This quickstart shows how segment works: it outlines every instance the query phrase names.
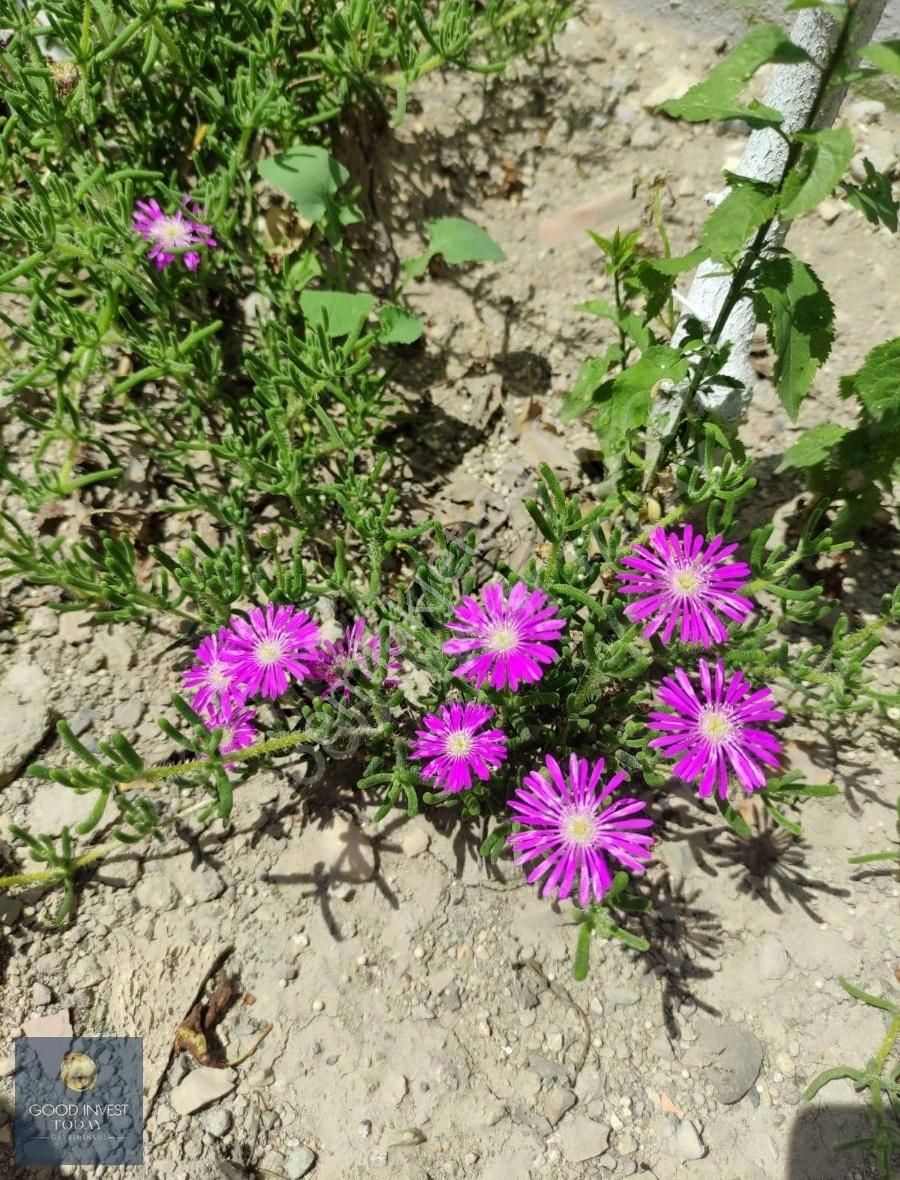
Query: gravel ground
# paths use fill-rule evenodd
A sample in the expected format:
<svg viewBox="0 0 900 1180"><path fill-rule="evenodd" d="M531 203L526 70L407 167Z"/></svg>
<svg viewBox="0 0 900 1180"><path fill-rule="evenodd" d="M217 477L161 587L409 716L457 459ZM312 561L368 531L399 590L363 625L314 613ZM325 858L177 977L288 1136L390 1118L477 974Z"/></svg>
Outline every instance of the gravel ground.
<svg viewBox="0 0 900 1180"><path fill-rule="evenodd" d="M35 1017L68 1016L76 1033L145 1037L146 1167L90 1169L91 1177L239 1177L541 1180L633 1175L761 1180L862 1180L875 1174L864 1154L833 1158L827 1145L858 1133L858 1103L848 1082L831 1087L808 1111L799 1101L807 1080L834 1063L863 1064L883 1036L882 1014L852 1002L836 982L841 975L878 994L896 994L897 947L889 937L900 891L889 873L854 870L847 856L887 846L898 785L898 756L874 726L849 741L813 723L786 727L790 765L842 792L803 809L804 843L788 843L758 821L754 841L740 847L711 811L686 792L670 795L662 819L667 843L648 880L655 901L647 955L596 946L589 981L570 982L574 936L568 912L540 901L508 864L489 874L474 855L475 834L394 815L377 824L353 790L352 765L301 803L286 777L263 772L243 787L233 829L169 843L142 862L124 855L87 883L73 925L59 933L45 928L41 896L0 897L0 1177L20 1175L9 1161L10 1040ZM426 277L410 298L429 319L428 348L398 377L425 426L397 451L395 477L427 513L477 526L486 552L522 564L535 541L522 501L544 459L589 503L594 436L582 425L562 431L554 414L582 359L603 344L603 329L573 305L605 290L598 254L583 232L638 224L647 181L669 173L668 222L676 251L691 242L721 168L741 155L742 136L667 124L647 108L701 76L717 57L714 26L705 40L595 3L560 39L559 54L504 81L449 77L421 86L406 123L377 146L376 210L400 255L412 252L423 219L450 212L474 217L504 246L507 262L453 279ZM19 775L26 760L58 758L51 723L64 714L88 743L118 728L159 761L172 753L155 724L178 681L167 632L92 626L84 615L54 613L50 593L15 592L24 623L0 634L0 836L11 821L50 831L85 814L84 799ZM804 489L772 471L801 428L847 414L836 381L897 326L889 276L897 273L896 242L851 211L827 206L793 230L790 244L820 272L837 303L840 341L795 426L786 420L764 375L743 430L763 487L753 511L789 519ZM177 1025L222 961L256 1002L236 1005L220 1027L229 1060L273 1026L252 1056L235 1070L200 1070L169 1050ZM863 620L899 574L895 537L885 528L878 548L849 556L843 597ZM885 167L896 161L900 120L864 102L845 112L867 155ZM884 682L896 681L897 641L879 654Z"/></svg>

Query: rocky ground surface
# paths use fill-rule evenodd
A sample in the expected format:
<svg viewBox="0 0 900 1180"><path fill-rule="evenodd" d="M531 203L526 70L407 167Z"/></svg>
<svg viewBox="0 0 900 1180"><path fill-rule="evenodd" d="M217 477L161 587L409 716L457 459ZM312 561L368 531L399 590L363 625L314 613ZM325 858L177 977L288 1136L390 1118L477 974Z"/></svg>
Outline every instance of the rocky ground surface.
<svg viewBox="0 0 900 1180"><path fill-rule="evenodd" d="M755 839L742 847L690 793L672 793L660 817L666 842L648 880L655 907L643 930L653 945L646 955L595 945L589 981L570 981L575 938L568 910L542 903L507 864L488 874L476 857L474 834L396 815L376 824L348 782L301 798L286 776L263 772L242 788L233 829L174 839L143 860L124 854L89 880L72 925L52 932L39 894L0 897L0 1177L18 1175L9 1160L13 1036L111 1033L145 1037L146 1168L92 1168L91 1177L314 1177L318 1180L540 1180L597 1177L859 1180L875 1175L865 1154L834 1158L827 1145L859 1134L859 1099L841 1082L808 1109L799 1102L808 1079L834 1063L863 1064L884 1035L881 1014L851 1001L836 982L841 975L878 994L896 994L896 878L847 864L848 856L889 846L898 756L874 723L849 741L811 720L784 727L791 763L813 782L837 782L842 794L803 808L804 843L787 841L758 824ZM535 541L521 498L534 490L534 466L546 460L589 501L594 440L588 427L561 428L555 413L581 361L603 343L603 328L573 305L606 289L598 254L584 233L639 225L649 180L669 174L666 216L676 251L690 243L723 167L740 158L743 135L668 124L649 108L703 75L724 46L669 27L637 24L607 4L596 3L561 36L557 55L498 82L448 76L420 87L410 117L380 149L376 204L398 253L412 253L422 220L449 212L473 216L504 246L507 262L463 276L427 278L410 297L429 318L428 350L398 376L412 398L427 375L426 427L397 448L397 481L418 491L419 511L477 527L486 552L521 565ZM0 633L0 838L11 821L45 832L84 817L85 798L20 775L27 760L60 758L52 722L64 714L88 745L117 728L157 761L173 752L156 725L179 681L170 634L91 625L82 614L56 614L51 594L29 591L22 624ZM849 413L836 396L837 379L897 327L889 277L897 271L896 242L832 201L792 230L792 247L817 268L837 302L840 340L797 424L787 422L763 373L744 434L765 491L753 510L788 517L803 488L773 470L801 428ZM178 1024L223 965L255 1000L234 1005L219 1027L228 1060L241 1056L272 1026L248 1060L232 1070L201 1067L170 1048ZM863 619L898 576L897 547L886 543L848 559L843 598ZM863 151L883 168L896 161L900 127L896 114L867 99L845 110ZM896 643L880 654L879 675L896 680Z"/></svg>

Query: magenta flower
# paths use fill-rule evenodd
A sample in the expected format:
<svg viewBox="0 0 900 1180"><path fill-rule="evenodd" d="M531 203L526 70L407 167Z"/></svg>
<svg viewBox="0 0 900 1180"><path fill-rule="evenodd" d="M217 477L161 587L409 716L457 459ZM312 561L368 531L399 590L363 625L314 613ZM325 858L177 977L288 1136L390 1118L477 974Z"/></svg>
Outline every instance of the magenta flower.
<svg viewBox="0 0 900 1180"><path fill-rule="evenodd" d="M739 593L751 571L745 563L728 560L737 548L737 544L725 545L722 536L716 536L707 544L704 537L694 533L691 525L685 524L681 536L657 527L650 536L650 549L637 544L632 554L623 558L622 564L632 569L618 573L623 594L639 596L639 600L629 605L624 613L633 622L647 621L642 634L648 638L661 629L660 639L667 644L677 629L679 641L708 647L727 639L727 631L718 615L740 623L752 613L753 604Z"/></svg>
<svg viewBox="0 0 900 1180"><path fill-rule="evenodd" d="M230 621L231 638L222 652L222 658L234 680L242 686L247 697L259 694L273 700L287 691L289 674L299 681L307 679L315 666L319 629L306 613L288 605L276 606L270 602L264 610L253 608L249 611L249 621L234 615Z"/></svg>
<svg viewBox="0 0 900 1180"><path fill-rule="evenodd" d="M557 616L557 606L547 603L546 595L539 590L529 591L524 582L512 586L507 603L501 584L491 584L482 589L483 606L467 595L455 609L454 619L446 625L459 636L443 644L443 652L450 654L476 653L456 668L455 673L479 688L488 678L494 690L506 687L515 692L520 683L531 683L542 679L542 666L554 661L559 654L550 644L558 640L566 622Z"/></svg>
<svg viewBox="0 0 900 1180"><path fill-rule="evenodd" d="M440 787L450 793L457 793L473 785L472 775L483 781L487 780L506 758L506 735L498 728L478 732L495 714L493 707L476 703L442 705L438 713L426 715L423 720L424 728L418 729L411 753L413 759L428 759L421 771L422 777L435 780Z"/></svg>
<svg viewBox="0 0 900 1180"><path fill-rule="evenodd" d="M219 747L219 752L224 755L252 745L258 736L257 732L252 723L256 715L256 710L246 706L227 703L220 708L210 711L205 720L207 728L211 731L217 728L222 728L222 737Z"/></svg>
<svg viewBox="0 0 900 1180"><path fill-rule="evenodd" d="M687 782L699 782L698 795L708 797L716 786L719 798L727 799L729 772L733 772L741 786L749 793L766 785L763 767L776 767L782 746L775 736L756 725L761 722L777 722L785 717L767 687L753 691L750 683L739 670L729 676L722 661L718 660L712 668L702 659L699 665L701 691L699 695L683 669L677 667L673 677L664 678L659 689L660 701L675 712L653 712L649 717L652 727L665 734L651 740L650 746L661 750L665 757L679 758L672 770L673 775Z"/></svg>
<svg viewBox="0 0 900 1180"><path fill-rule="evenodd" d="M381 653L381 643L379 635L366 635L366 619L359 617L336 642L322 641L317 656L317 661L311 673L312 678L325 681L324 695L330 696L341 690L345 700L351 696L351 681L354 672L358 672L370 681L379 665ZM393 688L399 683L398 676L402 668L397 644L390 639L386 674L383 684L385 688Z"/></svg>
<svg viewBox="0 0 900 1180"><path fill-rule="evenodd" d="M196 712L203 714L217 709L228 703L242 703L246 695L240 686L235 682L232 671L224 662L223 653L232 637L232 632L223 626L217 633L205 637L195 651L196 663L183 673L183 682L187 688L196 690L191 703Z"/></svg>
<svg viewBox="0 0 900 1180"><path fill-rule="evenodd" d="M654 839L644 831L654 822L644 814L646 803L630 796L606 802L627 776L618 772L604 785L605 761L601 758L592 764L571 754L568 777L550 754L545 756L546 773L530 771L508 804L522 830L507 837L519 865L538 860L527 876L528 884L545 877L542 892L543 897L556 892L560 901L569 898L578 875L578 904L585 907L592 897L599 902L613 881L610 857L632 872L642 872Z"/></svg>
<svg viewBox="0 0 900 1180"><path fill-rule="evenodd" d="M188 270L195 271L200 264L200 255L196 248L201 245L212 249L217 245L211 227L195 220L189 214L188 203L190 198L184 197L182 203L185 209L177 209L173 214L166 214L155 199L137 201L133 217L134 230L152 245L147 255L155 261L157 269L166 268L179 254Z"/></svg>

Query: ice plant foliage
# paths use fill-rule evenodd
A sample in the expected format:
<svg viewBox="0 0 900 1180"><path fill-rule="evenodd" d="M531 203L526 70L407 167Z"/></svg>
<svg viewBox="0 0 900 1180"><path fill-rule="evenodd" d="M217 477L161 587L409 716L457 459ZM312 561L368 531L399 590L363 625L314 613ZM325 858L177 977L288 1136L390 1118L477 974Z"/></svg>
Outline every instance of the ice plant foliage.
<svg viewBox="0 0 900 1180"><path fill-rule="evenodd" d="M426 760L421 772L424 778L434 780L436 784L449 793L457 793L473 786L473 776L485 782L507 757L505 734L499 728L483 729L496 716L493 707L483 704L454 702L423 718L423 727L418 730L411 751L411 758Z"/></svg>
<svg viewBox="0 0 900 1180"><path fill-rule="evenodd" d="M378 635L367 634L367 626L365 618L359 617L345 631L342 637L335 641L322 641L319 647L316 662L311 672L311 677L324 682L323 695L332 696L340 691L346 701L351 695L350 686L354 673L358 673L368 680L372 679L381 659L381 641ZM399 682L397 678L402 668L397 644L390 639L384 688L394 688Z"/></svg>
<svg viewBox="0 0 900 1180"><path fill-rule="evenodd" d="M626 616L633 622L646 622L642 634L648 638L658 632L664 644L673 638L707 648L727 640L728 632L720 616L740 624L752 613L753 603L738 592L745 587L751 569L744 563L729 560L737 548L736 544L725 544L723 537L717 536L707 543L703 535L695 534L691 524L684 524L681 534L659 527L650 534L649 546L635 545L632 553L621 560L627 570L618 572L622 593L638 598L625 609Z"/></svg>
<svg viewBox="0 0 900 1180"><path fill-rule="evenodd" d="M287 691L290 675L300 682L309 678L316 664L316 651L319 641L319 629L306 612L290 606L269 603L265 609L253 608L248 612L248 621L236 615L231 618L229 626L232 636L223 650L223 659L234 680L245 686L246 696L260 695L273 700Z"/></svg>
<svg viewBox="0 0 900 1180"><path fill-rule="evenodd" d="M610 858L634 873L642 872L654 839L647 832L653 821L645 815L645 802L626 796L614 801L610 798L627 777L619 772L604 782L605 762L602 758L593 763L572 753L566 775L553 755L545 755L545 772L530 771L508 805L521 829L508 837L518 865L537 861L527 874L529 884L543 879L542 896L556 894L561 901L569 897L577 884L577 903L585 907L592 899L599 902L612 883L614 871L610 866Z"/></svg>
<svg viewBox="0 0 900 1180"><path fill-rule="evenodd" d="M134 230L152 245L147 255L155 262L157 269L164 269L180 255L186 268L193 271L199 267L201 257L197 247L202 246L213 249L217 246L211 226L201 223L190 216L189 197L184 197L182 203L184 208L167 215L155 199L137 201L133 217Z"/></svg>
<svg viewBox="0 0 900 1180"><path fill-rule="evenodd" d="M540 681L544 667L558 658L558 651L551 645L559 639L565 625L555 605L548 603L546 595L540 590L530 591L524 583L515 583L506 599L502 585L494 583L482 588L481 603L467 595L455 609L453 619L446 625L456 636L443 645L444 652L453 655L469 655L456 669L456 674L479 688L488 681L493 689L509 688L514 693L521 685Z"/></svg>
<svg viewBox="0 0 900 1180"><path fill-rule="evenodd" d="M677 668L673 676L664 678L659 689L660 701L672 711L650 713L650 725L664 734L651 740L649 745L659 749L666 757L677 758L672 774L685 781L698 783L698 795L708 797L715 789L722 800L727 799L729 779L731 772L745 791L752 792L765 786L765 768L776 768L782 745L773 734L759 727L761 723L781 721L786 715L777 705L768 687L755 690L741 671L729 674L720 659L712 667L703 659L699 663L700 692L683 668Z"/></svg>

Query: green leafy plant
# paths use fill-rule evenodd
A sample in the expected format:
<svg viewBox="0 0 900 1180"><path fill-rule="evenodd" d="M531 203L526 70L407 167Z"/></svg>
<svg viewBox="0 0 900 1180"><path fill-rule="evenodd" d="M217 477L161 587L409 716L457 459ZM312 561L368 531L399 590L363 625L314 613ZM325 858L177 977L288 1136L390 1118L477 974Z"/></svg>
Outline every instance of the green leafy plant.
<svg viewBox="0 0 900 1180"><path fill-rule="evenodd" d="M890 1060L900 1036L900 1007L888 1000L866 993L841 977L838 982L849 995L858 1001L886 1013L889 1024L882 1043L864 1068L856 1068L842 1065L825 1070L810 1082L803 1096L803 1101L811 1101L822 1088L835 1080L849 1079L857 1092L868 1092L871 1134L835 1146L837 1151L846 1151L865 1146L871 1149L883 1180L889 1180L893 1174L893 1163L900 1148L900 1059Z"/></svg>

